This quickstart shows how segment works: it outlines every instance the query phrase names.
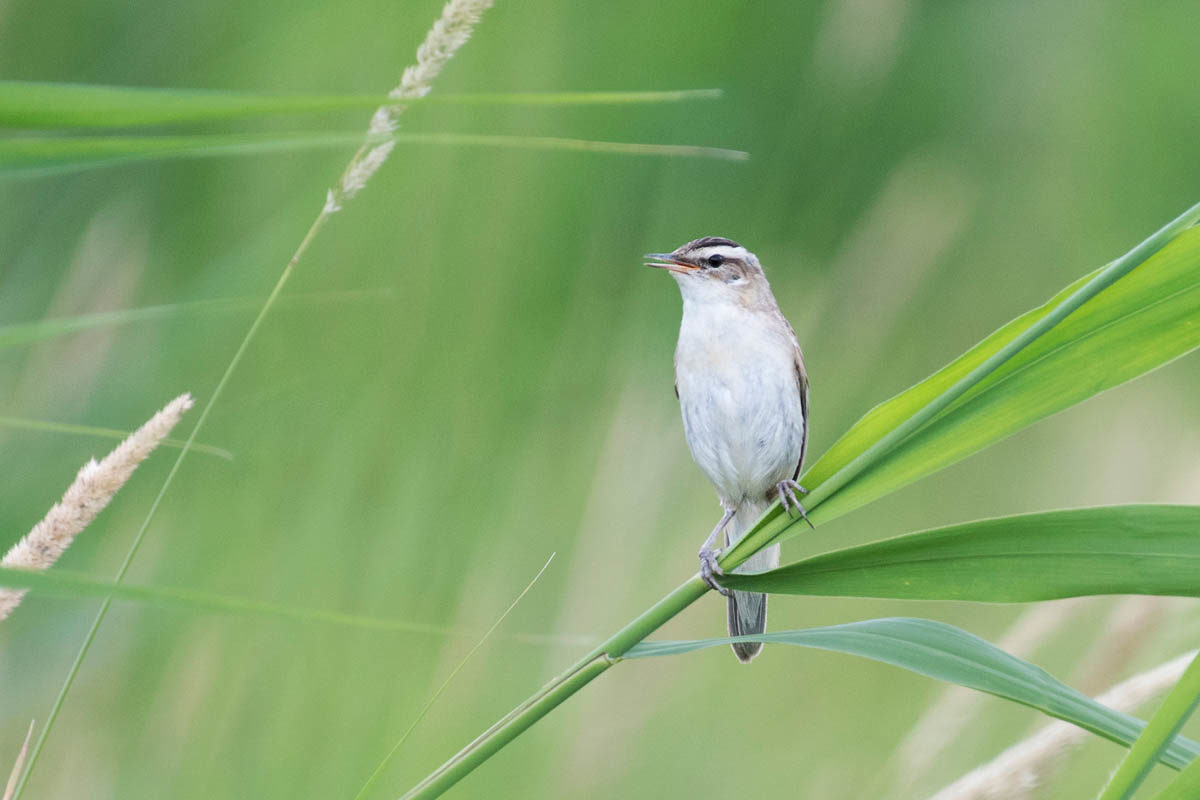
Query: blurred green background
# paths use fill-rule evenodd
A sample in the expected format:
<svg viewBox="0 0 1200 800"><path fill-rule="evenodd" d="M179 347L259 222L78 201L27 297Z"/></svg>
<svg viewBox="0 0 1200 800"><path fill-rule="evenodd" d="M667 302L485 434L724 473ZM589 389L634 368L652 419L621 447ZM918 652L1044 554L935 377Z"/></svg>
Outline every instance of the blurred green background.
<svg viewBox="0 0 1200 800"><path fill-rule="evenodd" d="M830 2L498 3L438 82L435 91L724 88L723 101L626 108L415 107L404 118L406 130L511 133L731 147L751 152L748 163L404 146L310 250L198 438L235 452L234 461L190 454L155 519L129 580L484 631L554 551L552 567L429 712L372 796L395 797L560 669L696 570L695 551L720 509L685 447L670 375L680 302L672 280L642 267L640 257L706 234L734 237L758 253L805 350L812 382L812 461L870 406L913 383L1086 271L1117 256L1200 197L1195 4ZM351 797L473 641L114 605L30 782L28 797ZM452 797L920 797L998 752L1040 722L1034 713L988 698L923 770L898 746L943 686L851 657L774 647L747 669L723 649L620 665L455 788ZM0 183L0 325L160 304L265 296L351 153L329 152L137 165ZM144 1L49 4L11 0L0 4L0 75L8 79L273 91L383 92L392 86L441 7L437 1L166 4ZM788 545L785 558L981 516L1104 502L1200 502L1200 375L1192 358L1123 387ZM132 429L183 390L206 401L251 321L251 312L179 312L167 318L0 349L0 415ZM1067 604L1053 636L1025 655L1090 692L1195 645L1193 603L1099 599ZM32 597L0 629L0 766L16 753L30 718L42 723L95 611L95 601ZM104 441L0 428L0 510L5 548L36 522ZM769 626L782 629L893 615L937 617L998 642L1028 607L775 598ZM160 450L59 563L100 577L113 574L176 454ZM1092 796L1121 750L1094 740L1047 789L1047 796ZM659 634L672 639L724 635L724 600L705 598ZM237 125L237 129L354 130L366 125L364 113Z"/></svg>

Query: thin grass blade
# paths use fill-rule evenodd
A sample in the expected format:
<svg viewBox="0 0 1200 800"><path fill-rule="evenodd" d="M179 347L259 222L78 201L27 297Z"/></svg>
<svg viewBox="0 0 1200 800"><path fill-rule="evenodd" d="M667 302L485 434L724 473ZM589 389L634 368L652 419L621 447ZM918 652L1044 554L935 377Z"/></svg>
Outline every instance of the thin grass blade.
<svg viewBox="0 0 1200 800"><path fill-rule="evenodd" d="M368 778L355 797L355 800L363 800L367 795L413 731L456 676L517 605L533 587L552 562L556 554L552 553L549 558L533 578L489 628L478 640L451 671L431 696L395 744Z"/></svg>
<svg viewBox="0 0 1200 800"><path fill-rule="evenodd" d="M232 297L139 307L0 325L0 348L11 347L55 338L89 330L196 315L230 313L248 313L257 310L261 303L261 297ZM303 293L290 296L280 302L281 307L302 308L385 300L391 297L392 289L386 288Z"/></svg>
<svg viewBox="0 0 1200 800"><path fill-rule="evenodd" d="M133 432L117 429L73 424L8 416L0 416L0 427L15 429L93 437L120 441L128 437ZM232 461L234 457L230 451L208 444L196 443L191 446L194 451ZM183 447L183 440L165 438L160 442L160 446L178 448Z"/></svg>
<svg viewBox="0 0 1200 800"><path fill-rule="evenodd" d="M305 150L357 147L363 141L360 133L272 133L268 134L232 134L137 136L18 137L0 138L0 176L34 176L64 173L97 167L166 159L241 156L293 152Z"/></svg>
<svg viewBox="0 0 1200 800"><path fill-rule="evenodd" d="M358 146L364 140L360 133L273 133L269 134L228 134L141 136L14 137L0 139L0 176L33 176L63 173L98 167L166 159L242 156ZM583 140L564 138L452 133L401 133L391 135L399 144L486 147L491 148L582 152L643 156L694 157L724 160L746 160L745 152L717 148L683 145L663 145Z"/></svg>
<svg viewBox="0 0 1200 800"><path fill-rule="evenodd" d="M618 142L537 136L518 136L459 133L404 133L394 136L400 144L411 144L467 146L508 149L584 152L618 155L666 157L702 158L730 161L746 161L750 155L744 151L704 146Z"/></svg>
<svg viewBox="0 0 1200 800"><path fill-rule="evenodd" d="M626 659L680 654L745 641L792 645L854 655L890 664L925 676L971 688L1025 705L1125 746L1131 746L1147 725L1139 719L1107 708L1057 680L1042 669L1002 651L981 638L953 626L930 620L911 618L884 618L833 626L738 637L674 642L640 643L625 654ZM1200 753L1200 743L1176 735L1159 756L1164 764L1180 770Z"/></svg>
<svg viewBox="0 0 1200 800"><path fill-rule="evenodd" d="M277 604L180 588L141 586L98 579L57 568L51 571L31 571L0 567L0 585L11 588L27 588L44 595L71 598L113 599L142 606L191 612L242 614L371 630L459 637L472 637L478 633L406 621Z"/></svg>
<svg viewBox="0 0 1200 800"><path fill-rule="evenodd" d="M371 110L397 101L384 94L277 94L206 90L13 81L0 81L0 129L70 129L143 126L228 120L237 118L350 110ZM436 94L415 100L406 99L404 104L471 105L589 105L656 104L720 98L720 89L650 91Z"/></svg>

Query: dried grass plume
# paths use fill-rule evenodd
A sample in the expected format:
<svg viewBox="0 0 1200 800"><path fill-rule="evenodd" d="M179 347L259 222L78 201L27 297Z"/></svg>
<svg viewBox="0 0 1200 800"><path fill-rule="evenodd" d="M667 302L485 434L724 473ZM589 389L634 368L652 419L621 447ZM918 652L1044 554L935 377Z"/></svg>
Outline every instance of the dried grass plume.
<svg viewBox="0 0 1200 800"><path fill-rule="evenodd" d="M22 747L18 754L5 789L3 796L3 800L12 800L13 795L18 781L23 771L25 761L27 757L29 746L34 729L35 721L31 721Z"/></svg>
<svg viewBox="0 0 1200 800"><path fill-rule="evenodd" d="M94 459L85 464L61 499L31 531L9 550L0 562L2 567L38 570L46 569L58 559L78 534L90 524L131 476L137 467L169 433L193 403L191 394L183 394L173 400L99 462ZM5 619L20 602L26 591L0 588L0 620Z"/></svg>
<svg viewBox="0 0 1200 800"><path fill-rule="evenodd" d="M430 91L432 83L446 64L469 39L472 31L484 12L493 5L493 0L449 0L444 7L441 17L436 21L417 50L417 62L406 68L399 83L388 95L398 102L379 107L374 114L368 132L368 140L353 157L336 187L329 190L323 213L327 215L338 211L364 187L370 178L386 160L395 144L394 140L378 141L380 137L389 135L396 129L399 117L407 107L402 101L422 98Z"/></svg>

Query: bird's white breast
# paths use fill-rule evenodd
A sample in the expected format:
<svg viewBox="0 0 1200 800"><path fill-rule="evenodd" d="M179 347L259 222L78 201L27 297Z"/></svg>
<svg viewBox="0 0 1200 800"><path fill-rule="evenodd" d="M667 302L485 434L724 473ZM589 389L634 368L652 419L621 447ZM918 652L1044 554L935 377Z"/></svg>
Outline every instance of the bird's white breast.
<svg viewBox="0 0 1200 800"><path fill-rule="evenodd" d="M737 303L686 302L676 354L676 378L686 437L694 458L724 499L735 502L767 493L780 481L792 476L802 451L804 421L790 331L777 311L751 310Z"/></svg>

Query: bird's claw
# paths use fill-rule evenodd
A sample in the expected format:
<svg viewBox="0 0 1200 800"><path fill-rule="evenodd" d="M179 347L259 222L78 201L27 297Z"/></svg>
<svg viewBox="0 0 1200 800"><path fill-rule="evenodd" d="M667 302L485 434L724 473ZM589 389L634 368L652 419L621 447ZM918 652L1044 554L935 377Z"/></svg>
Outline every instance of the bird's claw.
<svg viewBox="0 0 1200 800"><path fill-rule="evenodd" d="M800 516L810 527L815 529L808 516L796 493L807 494L807 490L791 478L778 483L777 488L781 505L788 515L792 516L793 508L798 512Z"/></svg>
<svg viewBox="0 0 1200 800"><path fill-rule="evenodd" d="M731 596L732 592L718 583L714 576L724 575L724 572L720 566L717 559L719 551L707 547L701 549L698 554L700 562L700 574L702 579L708 586L724 596Z"/></svg>

